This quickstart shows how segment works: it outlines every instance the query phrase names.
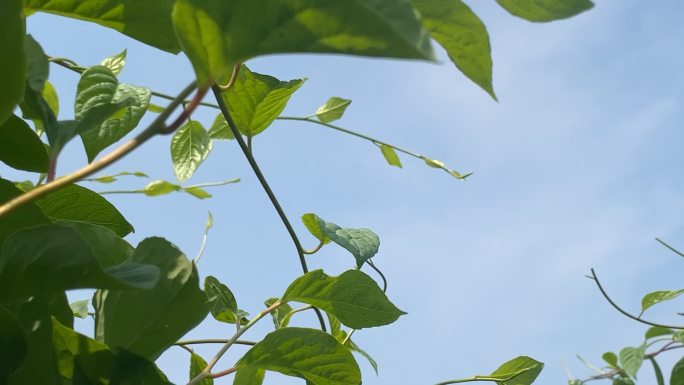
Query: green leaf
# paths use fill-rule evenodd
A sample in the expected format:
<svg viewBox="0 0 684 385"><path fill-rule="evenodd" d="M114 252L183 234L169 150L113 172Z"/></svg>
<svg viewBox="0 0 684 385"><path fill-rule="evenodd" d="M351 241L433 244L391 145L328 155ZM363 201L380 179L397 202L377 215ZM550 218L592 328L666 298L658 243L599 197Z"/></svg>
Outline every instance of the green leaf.
<svg viewBox="0 0 684 385"><path fill-rule="evenodd" d="M642 300L642 308L640 316L649 308L657 304L662 302L669 301L678 297L684 293L684 288L679 290L657 291L645 295Z"/></svg>
<svg viewBox="0 0 684 385"><path fill-rule="evenodd" d="M637 348L631 347L626 347L621 350L619 355L620 361L621 366L625 373L629 375L630 377L635 378L638 371L643 364L644 356L644 348L642 347Z"/></svg>
<svg viewBox="0 0 684 385"><path fill-rule="evenodd" d="M319 225L319 218L315 214L311 213L307 213L302 215L301 219L303 223L309 232L317 239L325 244L330 243L332 240L326 236L322 229Z"/></svg>
<svg viewBox="0 0 684 385"><path fill-rule="evenodd" d="M532 22L547 22L556 20L569 18L592 8L594 4L589 0L496 0L500 5L513 15Z"/></svg>
<svg viewBox="0 0 684 385"><path fill-rule="evenodd" d="M287 327L291 318L293 309L289 304L283 303L274 310L271 314L275 328L278 329L282 328ZM268 308L280 300L277 298L270 298L264 302L264 303Z"/></svg>
<svg viewBox="0 0 684 385"><path fill-rule="evenodd" d="M169 52L176 53L180 51L173 29L171 21L171 12L172 2L167 0L81 0L77 1L67 0L25 0L25 9L29 12L45 12L77 19L93 22L103 26L111 28L144 43Z"/></svg>
<svg viewBox="0 0 684 385"><path fill-rule="evenodd" d="M59 114L60 108L59 102L59 98L56 90L52 84L48 81L46 81L45 86L42 91L41 95L46 105L56 118ZM45 132L45 128L42 120L38 119L33 121L36 127L36 133L40 136Z"/></svg>
<svg viewBox="0 0 684 385"><path fill-rule="evenodd" d="M460 71L488 93L496 100L496 96L493 89L492 80L492 67L491 50L488 33L484 24L474 12L464 3L460 0L411 0L411 2L420 13L423 18L423 24L430 34L446 51L449 57Z"/></svg>
<svg viewBox="0 0 684 385"><path fill-rule="evenodd" d="M37 226L19 231L6 240L0 253L0 299L34 295L43 292L47 293L82 288L91 288L148 289L155 285L159 276L159 269L152 265L145 265L133 262L126 262L113 266L107 266L107 261L117 258L106 254L122 252L113 233L103 227L74 223L62 223Z"/></svg>
<svg viewBox="0 0 684 385"><path fill-rule="evenodd" d="M94 66L85 71L82 75L77 87L77 94L75 104L75 115L79 125L78 132L81 136L90 162L103 150L121 139L138 125L146 111L152 94L149 89L119 83L112 71L104 66Z"/></svg>
<svg viewBox="0 0 684 385"><path fill-rule="evenodd" d="M265 375L265 369L244 369L237 372L236 373L233 383L233 385L262 385Z"/></svg>
<svg viewBox="0 0 684 385"><path fill-rule="evenodd" d="M181 188L181 186L173 184L163 180L158 180L150 183L145 187L143 191L145 195L150 196L154 196L165 195L175 191L179 191Z"/></svg>
<svg viewBox="0 0 684 385"><path fill-rule="evenodd" d="M108 175L85 179L84 180L92 182L96 182L108 184L108 183L112 183L118 180L118 177L125 176L133 176L141 178L149 178L149 176L142 172L121 172L113 175Z"/></svg>
<svg viewBox="0 0 684 385"><path fill-rule="evenodd" d="M331 97L326 103L319 107L314 116L318 118L321 122L326 123L330 123L337 120L341 118L348 107L352 101L348 99L345 99L337 97Z"/></svg>
<svg viewBox="0 0 684 385"><path fill-rule="evenodd" d="M682 358L676 363L672 369L670 380L670 385L684 385L684 358Z"/></svg>
<svg viewBox="0 0 684 385"><path fill-rule="evenodd" d="M139 356L122 349L115 349L113 350L102 350L80 355L76 357L76 362L73 385L95 385L108 384L112 385L116 384L135 385L172 385L155 364Z"/></svg>
<svg viewBox="0 0 684 385"><path fill-rule="evenodd" d="M73 374L77 356L84 355L94 352L107 350L107 346L97 341L76 332L74 330L63 325L53 317L52 320L52 344L57 360L57 369L64 382L73 380Z"/></svg>
<svg viewBox="0 0 684 385"><path fill-rule="evenodd" d="M278 372L282 374L301 378L315 384L338 385L359 385L361 381L361 375L357 364L349 350L340 344L335 338L318 330L301 328L283 328L268 334L264 339L249 350L236 365L238 372L246 370L266 370Z"/></svg>
<svg viewBox="0 0 684 385"><path fill-rule="evenodd" d="M155 104L149 103L147 109L148 111L154 113L161 113L165 111L165 107L160 106Z"/></svg>
<svg viewBox="0 0 684 385"><path fill-rule="evenodd" d="M363 228L359 229L347 228L342 228L333 223L326 222L319 217L315 217L319 227L326 237L347 250L355 257L359 269L366 261L374 256L378 251L380 245L380 241L378 236L370 230Z"/></svg>
<svg viewBox="0 0 684 385"><path fill-rule="evenodd" d="M381 152L385 159L388 163L389 165L394 166L401 168L402 168L402 165L399 157L393 148L384 144L380 145Z"/></svg>
<svg viewBox="0 0 684 385"><path fill-rule="evenodd" d="M175 174L178 180L182 182L190 178L209 155L212 149L212 141L204 127L197 121L190 120L175 132L171 142L171 155Z"/></svg>
<svg viewBox="0 0 684 385"><path fill-rule="evenodd" d="M234 140L235 138L222 113L218 113L209 131L209 135L212 139L223 140Z"/></svg>
<svg viewBox="0 0 684 385"><path fill-rule="evenodd" d="M2 0L0 4L0 51L5 59L0 61L0 96L0 126L12 114L15 107L22 99L25 89L25 84L27 72L24 41L25 31L25 22L23 12L23 0Z"/></svg>
<svg viewBox="0 0 684 385"><path fill-rule="evenodd" d="M15 115L11 115L3 124L0 124L0 161L15 169L34 172L46 173L48 169L48 154L45 145L25 121Z"/></svg>
<svg viewBox="0 0 684 385"><path fill-rule="evenodd" d="M59 111L59 104L58 97L54 88L49 82L45 82L45 86L42 91L36 91L26 86L23 99L20 105L22 112L22 116L26 119L31 119L34 123L36 131L39 135L46 133L53 148L51 150L55 153L59 152L63 144L70 138L66 133L62 133L57 121L56 117Z"/></svg>
<svg viewBox="0 0 684 385"><path fill-rule="evenodd" d="M503 364L488 376L483 376L481 377L496 378L498 385L528 385L532 384L544 367L544 364L526 356L520 356Z"/></svg>
<svg viewBox="0 0 684 385"><path fill-rule="evenodd" d="M96 339L112 347L121 347L146 358L154 360L165 350L202 321L206 316L211 306L205 293L200 289L198 274L194 264L189 260L173 245L161 238L149 238L140 243L131 259L132 263L152 264L161 270L161 278L155 287L150 290L140 291L105 290L97 291L94 299Z"/></svg>
<svg viewBox="0 0 684 385"><path fill-rule="evenodd" d="M390 324L397 320L400 316L406 314L389 301L387 297L372 278L358 270L350 270L337 277L330 277L321 270L315 270L300 277L289 286L282 298L283 302L295 301L312 305L332 314L344 325L356 329L380 326Z"/></svg>
<svg viewBox="0 0 684 385"><path fill-rule="evenodd" d="M242 134L251 137L255 136L268 128L284 109L292 94L299 89L306 79L296 79L285 82L268 75L263 75L250 70L243 64L237 78L233 86L221 95L230 111L237 127Z"/></svg>
<svg viewBox="0 0 684 385"><path fill-rule="evenodd" d="M635 385L634 381L628 377L626 376L621 376L613 380L613 385Z"/></svg>
<svg viewBox="0 0 684 385"><path fill-rule="evenodd" d="M61 385L55 356L51 347L53 338L52 327L52 317L57 318L62 324L73 327L73 316L68 304L66 296L64 292L47 295L38 295L11 301L5 304L9 310L20 323L26 336L27 348L27 353L21 365L10 378L9 385L37 384L46 385Z"/></svg>
<svg viewBox="0 0 684 385"><path fill-rule="evenodd" d="M652 357L648 358L652 365L653 366L657 382L657 385L665 385L665 383L662 371L656 360Z"/></svg>
<svg viewBox="0 0 684 385"><path fill-rule="evenodd" d="M126 63L127 50L125 48L122 52L114 56L107 58L102 61L100 65L105 67L109 69L114 75L119 75L122 71Z"/></svg>
<svg viewBox="0 0 684 385"><path fill-rule="evenodd" d="M235 64L262 55L280 53L336 53L369 56L433 60L433 55L428 34L423 29L417 14L408 2L403 0L353 0L343 1L313 0L304 2L295 0L245 0L233 1L211 0L177 0L173 8L172 18L180 44L194 66L200 85L219 78L231 70Z"/></svg>
<svg viewBox="0 0 684 385"><path fill-rule="evenodd" d="M603 360L609 365L614 368L619 368L618 362L618 358L616 354L612 352L607 352L602 355Z"/></svg>
<svg viewBox="0 0 684 385"><path fill-rule="evenodd" d="M459 172L455 170L450 169L442 162L438 160L426 158L423 158L425 162L429 167L441 169L448 173L457 179L463 180L473 174L470 173L463 175Z"/></svg>
<svg viewBox="0 0 684 385"><path fill-rule="evenodd" d="M205 190L201 188L197 187L189 187L187 188L182 188L182 191L187 193L199 199L207 199L212 197L212 195Z"/></svg>
<svg viewBox="0 0 684 385"><path fill-rule="evenodd" d="M23 205L8 214L4 215L0 221L0 245L13 233L23 228L49 223L49 220L35 203L31 202ZM7 202L23 194L13 183L4 179L0 179L0 202Z"/></svg>
<svg viewBox="0 0 684 385"><path fill-rule="evenodd" d="M86 299L87 300L82 300L72 303L69 305L73 312L74 317L77 317L82 319L86 319L88 316L88 305L90 301Z"/></svg>
<svg viewBox="0 0 684 385"><path fill-rule="evenodd" d="M88 189L78 185L72 184L51 193L37 202L38 205L46 216L54 221L65 221L80 222L99 225L107 228L115 232L118 236L123 237L134 231L133 227L113 205L100 195Z"/></svg>
<svg viewBox="0 0 684 385"><path fill-rule="evenodd" d="M667 328L665 328L657 326L654 326L649 328L645 334L645 339L649 340L648 339L660 336L669 335L673 334L673 331Z"/></svg>
<svg viewBox="0 0 684 385"><path fill-rule="evenodd" d="M0 357L4 357L0 362L0 383L6 384L11 374L20 366L26 355L27 351L27 344L25 334L20 324L7 309L0 305Z"/></svg>
<svg viewBox="0 0 684 385"><path fill-rule="evenodd" d="M200 356L194 353L191 353L190 370L189 374L189 378L192 379L196 377L201 374L204 369L208 366L207 362ZM214 383L213 378L206 378L196 383L199 385L213 385Z"/></svg>
<svg viewBox="0 0 684 385"><path fill-rule="evenodd" d="M376 361L366 352L350 339L348 339L345 345L352 351L357 353L364 357L369 363L373 369L377 376L378 374L378 365ZM346 340L346 332L341 331L341 337Z"/></svg>
<svg viewBox="0 0 684 385"><path fill-rule="evenodd" d="M243 322L234 296L227 286L223 284L214 277L212 275L205 278L204 289L208 299L213 303L210 311L213 317L218 321L233 324L237 323L238 318Z"/></svg>
<svg viewBox="0 0 684 385"><path fill-rule="evenodd" d="M49 64L47 56L38 42L30 35L26 35L25 44L27 67L27 83L28 87L37 92L41 92L44 90L46 82L49 76Z"/></svg>

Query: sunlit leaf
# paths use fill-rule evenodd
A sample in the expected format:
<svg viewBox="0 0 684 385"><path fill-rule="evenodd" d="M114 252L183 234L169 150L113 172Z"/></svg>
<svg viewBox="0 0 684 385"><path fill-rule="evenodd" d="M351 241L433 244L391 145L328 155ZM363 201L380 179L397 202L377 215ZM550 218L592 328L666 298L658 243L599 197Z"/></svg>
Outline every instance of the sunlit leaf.
<svg viewBox="0 0 684 385"><path fill-rule="evenodd" d="M172 2L167 0L81 0L77 1L67 0L24 0L27 12L45 12L92 22L111 28L142 42L169 52L178 53L180 49L175 36L171 22L171 12Z"/></svg>
<svg viewBox="0 0 684 385"><path fill-rule="evenodd" d="M351 104L352 100L335 97L331 97L326 103L319 107L314 116L318 118L321 122L326 123L330 123L337 120L341 118L349 105Z"/></svg>
<svg viewBox="0 0 684 385"><path fill-rule="evenodd" d="M388 163L389 164L397 167L402 168L402 165L400 159L395 150L391 147L384 144L380 145L381 152L383 156Z"/></svg>
<svg viewBox="0 0 684 385"><path fill-rule="evenodd" d="M53 332L52 344L57 360L57 368L59 373L63 380L72 382L74 369L76 363L76 357L80 355L86 355L94 352L107 350L107 346L95 340L76 332L72 329L65 326L52 317L52 334Z"/></svg>
<svg viewBox="0 0 684 385"><path fill-rule="evenodd" d="M243 324L244 323L238 309L236 300L234 296L227 286L223 284L214 277L209 275L205 280L204 287L205 292L210 301L212 301L212 306L210 311L215 320L227 323L235 324L239 318Z"/></svg>
<svg viewBox="0 0 684 385"><path fill-rule="evenodd" d="M209 131L209 134L212 139L225 140L231 140L235 139L235 138L222 113L218 113Z"/></svg>
<svg viewBox="0 0 684 385"><path fill-rule="evenodd" d="M168 194L175 191L179 191L181 188L181 186L173 184L169 182L162 180L158 180L150 183L144 188L144 194L148 196L156 196Z"/></svg>
<svg viewBox="0 0 684 385"><path fill-rule="evenodd" d="M659 303L672 300L678 297L682 294L684 294L684 289L679 290L658 291L647 294L643 297L641 305L642 305L641 315L648 309L653 306Z"/></svg>
<svg viewBox="0 0 684 385"><path fill-rule="evenodd" d="M83 73L77 87L77 94L75 104L75 115L79 125L78 131L83 141L90 162L103 150L121 139L137 126L146 111L152 94L149 89L119 83L112 71L104 66L93 66Z"/></svg>
<svg viewBox="0 0 684 385"><path fill-rule="evenodd" d="M505 363L498 368L488 376L481 376L483 377L494 378L498 379L497 385L529 385L533 383L543 369L544 364L526 356L520 356Z"/></svg>
<svg viewBox="0 0 684 385"><path fill-rule="evenodd" d="M311 213L306 214L302 215L301 220L305 226L314 237L325 244L330 243L332 240L326 236L322 229L319 225L319 218L315 214Z"/></svg>
<svg viewBox="0 0 684 385"><path fill-rule="evenodd" d="M649 328L645 334L645 339L648 339L661 336L674 334L672 330L667 328L656 326L654 326Z"/></svg>
<svg viewBox="0 0 684 385"><path fill-rule="evenodd" d="M243 65L233 86L221 95L223 99L231 112L232 116L239 131L244 135L252 137L266 130L285 108L292 94L300 88L306 79L298 79L287 81L281 81L274 77L253 72ZM222 137L229 138L229 134L221 133ZM226 127L222 130L231 130Z"/></svg>
<svg viewBox="0 0 684 385"><path fill-rule="evenodd" d="M74 316L82 319L86 319L88 317L89 313L88 305L90 301L90 300L85 299L87 300L81 300L70 304L70 308L72 309Z"/></svg>
<svg viewBox="0 0 684 385"><path fill-rule="evenodd" d="M351 328L358 329L386 325L392 323L405 313L392 304L374 280L359 270L350 270L337 277L328 276L321 270L315 270L300 277L289 286L282 298L283 302L294 301L312 305L332 314L343 324Z"/></svg>
<svg viewBox="0 0 684 385"><path fill-rule="evenodd" d="M496 0L500 5L513 15L533 22L547 22L571 17L590 9L594 6L591 0Z"/></svg>
<svg viewBox="0 0 684 385"><path fill-rule="evenodd" d="M119 75L122 71L126 63L127 50L125 48L122 52L114 56L107 58L101 62L101 65L109 69L115 75Z"/></svg>
<svg viewBox="0 0 684 385"><path fill-rule="evenodd" d="M619 367L618 362L618 358L616 354L612 352L607 352L602 355L603 360L607 363L612 367L614 368L618 368Z"/></svg>
<svg viewBox="0 0 684 385"><path fill-rule="evenodd" d="M291 313L293 309L289 304L283 303L273 311L271 313L274 325L276 329L287 327L291 318ZM264 303L268 308L280 300L277 298L270 298L264 302Z"/></svg>
<svg viewBox="0 0 684 385"><path fill-rule="evenodd" d="M269 334L246 353L236 365L238 372L243 371L267 370L304 379L314 384L339 385L359 385L361 381L361 375L358 366L351 353L334 338L326 333L317 330L291 327L279 329Z"/></svg>
<svg viewBox="0 0 684 385"><path fill-rule="evenodd" d="M173 162L174 172L178 180L182 182L190 178L209 155L212 148L212 141L204 127L198 121L190 120L176 131L171 142L171 157Z"/></svg>
<svg viewBox="0 0 684 385"><path fill-rule="evenodd" d="M278 53L339 53L357 55L420 59L432 59L433 55L428 35L422 26L417 14L406 0L353 0L341 1L315 0L303 2L295 0L245 0L233 1L211 0L177 0L173 8L173 23L181 45L193 64L200 84L218 79L230 71L235 64L257 56Z"/></svg>
<svg viewBox="0 0 684 385"><path fill-rule="evenodd" d="M460 0L411 0L411 2L421 14L423 18L423 24L433 38L446 50L449 57L452 61L466 76L492 96L496 101L496 96L493 89L492 80L492 66L491 51L488 33L486 27L476 14L464 3Z"/></svg>
<svg viewBox="0 0 684 385"><path fill-rule="evenodd" d="M15 107L22 99L24 92L27 73L25 50L25 22L23 12L23 0L2 0L0 4L0 45L0 51L5 59L0 61L0 103L0 126L11 115Z"/></svg>

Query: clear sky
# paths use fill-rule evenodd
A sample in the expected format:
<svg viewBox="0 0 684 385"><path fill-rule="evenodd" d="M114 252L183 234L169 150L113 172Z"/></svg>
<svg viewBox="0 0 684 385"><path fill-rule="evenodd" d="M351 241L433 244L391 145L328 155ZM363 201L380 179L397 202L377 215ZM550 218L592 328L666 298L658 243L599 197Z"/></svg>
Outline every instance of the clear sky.
<svg viewBox="0 0 684 385"><path fill-rule="evenodd" d="M684 5L678 1L603 0L591 11L571 20L547 24L531 24L506 14L494 1L468 1L488 26L493 47L494 82L499 104L461 75L440 50L441 65L335 56L282 56L261 58L248 63L252 70L285 79L310 78L285 109L288 115L309 115L331 95L354 100L341 125L436 158L457 169L476 173L464 183L411 158L403 157L404 169L390 168L372 143L307 123L278 122L255 140L254 153L307 248L316 245L297 218L308 211L345 227L369 227L382 238L376 262L389 278L388 296L408 314L391 326L357 332L353 339L379 362L379 376L359 357L365 384L425 384L490 372L503 362L518 355L529 355L547 364L539 384L564 383L564 364L579 378L591 373L576 360L575 353L599 365L602 352L640 343L645 328L628 320L609 307L585 275L594 266L617 301L636 312L642 295L648 291L680 288L684 262L652 240L657 235L684 249L683 145L684 57L681 51ZM110 197L136 228L131 243L153 235L165 236L192 257L197 252L208 210L216 217L199 273L216 275L234 291L241 307L255 315L266 298L278 296L300 273L296 253L285 231L234 142L220 142L189 184L241 178L241 183L211 190L215 199L201 201L179 194L154 199L141 196ZM67 57L88 66L128 48L128 62L120 81L175 94L194 77L187 60L149 48L110 30L54 16L36 15L29 17L29 29L49 55ZM137 153L111 167L107 173L142 170L154 178L173 180L168 137L154 139ZM353 266L353 257L332 244L308 260L311 267L336 274ZM71 118L77 75L54 66L50 75L61 96L62 119ZM173 348L158 361L175 383L187 382L188 354ZM234 329L208 319L191 337L229 337ZM85 154L76 141L60 164L59 174L84 165ZM653 319L671 322L682 301L652 311ZM245 337L256 340L272 327L268 320ZM209 126L216 112L202 109L194 118ZM266 384L302 383L269 373ZM220 366L228 368L244 349L238 347ZM122 187L142 188L146 180L124 181ZM313 326L313 314L304 313L297 320ZM213 346L197 350L208 358L219 348ZM640 379L650 382L650 369L645 365ZM98 191L112 187L88 186Z"/></svg>

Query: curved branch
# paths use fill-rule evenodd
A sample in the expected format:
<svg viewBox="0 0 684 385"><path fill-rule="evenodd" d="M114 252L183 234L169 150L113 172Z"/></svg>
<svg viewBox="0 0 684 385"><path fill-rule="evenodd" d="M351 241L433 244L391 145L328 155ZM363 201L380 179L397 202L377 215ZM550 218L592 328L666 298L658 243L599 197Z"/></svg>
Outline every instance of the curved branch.
<svg viewBox="0 0 684 385"><path fill-rule="evenodd" d="M155 120L142 132L134 138L101 158L70 174L40 186L21 195L3 204L0 208L0 218L23 205L34 201L48 194L87 177L101 170L122 158L153 137L158 134L172 132L179 127L197 105L206 92L206 88L198 90L193 100L178 118L169 127L165 126L165 121L183 102L196 88L197 83L193 82L183 90Z"/></svg>
<svg viewBox="0 0 684 385"><path fill-rule="evenodd" d="M382 272L382 271L377 268L373 262L369 259L367 262L369 266L377 272L380 276L383 282L383 292L386 292L387 288L387 280L385 276Z"/></svg>
<svg viewBox="0 0 684 385"><path fill-rule="evenodd" d="M592 276L589 278L594 280L603 296L611 305L613 307L622 314L629 318L641 323L648 325L672 329L684 330L684 326L679 326L667 325L656 323L643 319L628 312L615 303L612 299L607 293L604 289L599 280L596 274L594 269L592 267L591 272Z"/></svg>
<svg viewBox="0 0 684 385"><path fill-rule="evenodd" d="M296 248L302 270L305 274L309 271L303 251L304 250L290 222L275 195L268 183L237 127L228 109L221 96L221 88L213 85L212 89L221 111L228 125L252 169L282 221ZM319 309L314 308L322 330L326 331L325 321Z"/></svg>

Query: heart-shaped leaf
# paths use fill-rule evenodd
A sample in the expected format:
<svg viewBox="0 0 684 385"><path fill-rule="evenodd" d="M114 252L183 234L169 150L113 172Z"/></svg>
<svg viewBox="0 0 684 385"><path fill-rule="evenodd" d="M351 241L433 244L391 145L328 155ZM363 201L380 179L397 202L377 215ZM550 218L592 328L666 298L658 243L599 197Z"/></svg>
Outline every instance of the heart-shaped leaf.
<svg viewBox="0 0 684 385"><path fill-rule="evenodd" d="M212 142L210 136L201 124L197 121L191 120L178 129L174 135L171 142L171 155L175 174L178 180L182 182L190 178L209 155L212 149Z"/></svg>

